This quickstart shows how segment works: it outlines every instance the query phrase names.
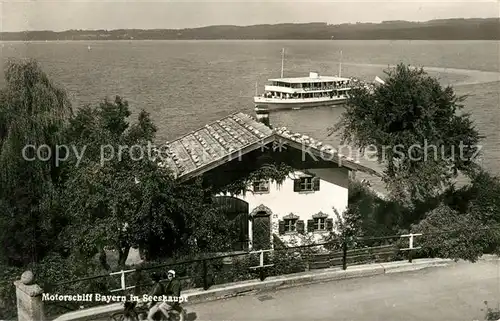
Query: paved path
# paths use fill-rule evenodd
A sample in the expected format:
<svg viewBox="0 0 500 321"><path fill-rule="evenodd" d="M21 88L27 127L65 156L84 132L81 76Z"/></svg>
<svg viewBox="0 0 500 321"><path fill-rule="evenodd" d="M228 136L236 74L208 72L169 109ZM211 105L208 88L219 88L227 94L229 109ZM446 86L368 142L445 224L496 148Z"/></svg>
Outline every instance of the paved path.
<svg viewBox="0 0 500 321"><path fill-rule="evenodd" d="M371 321L410 321L485 320L484 305L483 301L487 300L496 306L500 299L500 266L498 261L481 261L475 264L462 262L445 267L433 268L412 272L389 274L372 277L347 280L304 286L276 291L187 306L188 312L188 321L215 321L286 320Z"/></svg>

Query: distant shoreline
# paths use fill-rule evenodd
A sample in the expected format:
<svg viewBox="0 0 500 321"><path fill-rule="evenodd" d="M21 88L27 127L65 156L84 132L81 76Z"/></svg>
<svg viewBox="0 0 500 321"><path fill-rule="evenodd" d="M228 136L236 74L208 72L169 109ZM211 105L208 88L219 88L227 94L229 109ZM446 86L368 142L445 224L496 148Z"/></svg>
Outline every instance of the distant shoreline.
<svg viewBox="0 0 500 321"><path fill-rule="evenodd" d="M425 22L391 21L379 23L363 23L332 25L325 23L314 23L241 26L214 26L186 29L134 29L100 30L34 31L10 32L0 32L0 41L108 41L163 40L275 40L322 40L326 41L359 40L367 41L374 40L438 40L442 41L465 40L500 40L500 18L487 18L483 19L453 19L433 20Z"/></svg>
<svg viewBox="0 0 500 321"><path fill-rule="evenodd" d="M223 41L246 41L244 42L261 41L275 42L280 41L297 41L332 42L332 40L310 39L134 39L130 40L116 39L111 40L95 39L85 40L87 39L68 40L64 39L60 40L4 40L0 39L0 43L31 43L66 42L88 42L86 43L95 42L159 42L163 41L182 42L197 42L195 41L205 42L214 41L212 42ZM344 39L342 40L335 40L339 42L342 41L413 41L417 42L419 41L423 42L428 41L445 41L449 42L460 41L494 42L499 42L500 39Z"/></svg>

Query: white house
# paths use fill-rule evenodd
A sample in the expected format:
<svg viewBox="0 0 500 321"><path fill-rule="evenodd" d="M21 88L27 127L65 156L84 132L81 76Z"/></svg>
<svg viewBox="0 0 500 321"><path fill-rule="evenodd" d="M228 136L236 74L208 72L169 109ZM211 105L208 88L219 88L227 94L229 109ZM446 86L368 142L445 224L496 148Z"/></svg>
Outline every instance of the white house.
<svg viewBox="0 0 500 321"><path fill-rule="evenodd" d="M248 203L250 219L248 229L250 248L253 244L253 230L260 228L259 223L265 228L269 223L270 229L270 236L277 236L287 244L301 244L305 238L319 243L323 241L323 236L327 236L333 227L336 218L334 208L341 214L348 206L348 180L349 170L345 168L335 169L313 169L291 173L287 179L280 184L270 180L256 181L249 187L250 192L233 196ZM270 221L265 223L261 220Z"/></svg>
<svg viewBox="0 0 500 321"><path fill-rule="evenodd" d="M248 186L249 191L236 195L218 194L216 201L232 209L232 219L240 218L241 238L245 249L259 250L272 247L274 238L280 238L286 245L309 238L318 242L333 229L336 218L334 207L340 214L347 208L349 175L355 171L363 171L375 175L379 174L347 157L337 154L334 149L306 136L296 133L292 133L285 128L273 129L243 113L237 113L219 120L169 143L166 162L181 181L187 181L196 177L209 178L229 182L238 177L238 171L247 170L254 159L256 168L260 166L257 162L263 155L284 161L295 170L280 184L273 181L257 181ZM246 164L240 161L246 158Z"/></svg>

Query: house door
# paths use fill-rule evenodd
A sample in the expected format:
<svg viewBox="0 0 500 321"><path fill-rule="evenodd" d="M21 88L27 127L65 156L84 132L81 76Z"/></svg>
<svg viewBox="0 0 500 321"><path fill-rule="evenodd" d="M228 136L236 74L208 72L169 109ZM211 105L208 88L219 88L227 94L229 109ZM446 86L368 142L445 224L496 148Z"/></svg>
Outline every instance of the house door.
<svg viewBox="0 0 500 321"><path fill-rule="evenodd" d="M232 241L232 250L236 251L247 250L248 248L248 234L249 229L248 225L249 221L248 216L249 206L247 202L237 198L229 196L217 196L219 197L214 197L213 201L218 207L221 213L223 213L228 220L233 222L236 234Z"/></svg>
<svg viewBox="0 0 500 321"><path fill-rule="evenodd" d="M253 244L253 250L271 249L271 229L270 214L263 211L256 213L253 217L253 224L252 228Z"/></svg>

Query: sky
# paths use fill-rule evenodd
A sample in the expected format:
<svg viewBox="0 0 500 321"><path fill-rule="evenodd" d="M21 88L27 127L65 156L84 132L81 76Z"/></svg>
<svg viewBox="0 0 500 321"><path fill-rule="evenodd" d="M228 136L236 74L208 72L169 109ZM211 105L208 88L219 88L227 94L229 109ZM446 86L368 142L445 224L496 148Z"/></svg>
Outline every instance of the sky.
<svg viewBox="0 0 500 321"><path fill-rule="evenodd" d="M377 1L373 0L358 1L346 0L309 0L295 1L273 0L262 1L252 0L237 0L215 1L211 0L183 1L158 0L154 1L134 0L96 0L92 1L64 0L0 0L0 31L7 32L30 30L48 30L59 31L71 29L126 29L130 28L145 29L173 29L192 28L211 25L242 25L288 23L325 22L331 24L363 22L378 22L390 20L426 21L434 19L459 18L484 18L500 16L500 0L422 0L418 1L406 0Z"/></svg>

